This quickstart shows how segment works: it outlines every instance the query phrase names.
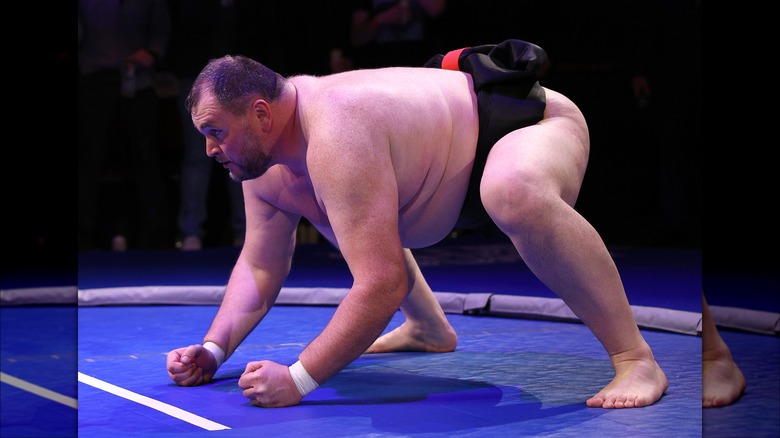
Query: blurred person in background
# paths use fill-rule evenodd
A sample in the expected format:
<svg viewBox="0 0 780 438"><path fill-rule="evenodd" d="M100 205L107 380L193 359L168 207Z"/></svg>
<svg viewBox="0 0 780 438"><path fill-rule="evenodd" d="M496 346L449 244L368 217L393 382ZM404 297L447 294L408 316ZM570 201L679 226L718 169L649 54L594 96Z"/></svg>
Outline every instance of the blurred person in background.
<svg viewBox="0 0 780 438"><path fill-rule="evenodd" d="M178 84L177 111L180 117L182 146L182 157L180 175L180 199L177 218L178 232L177 247L185 251L202 249L206 231L205 226L209 213L209 192L214 162L205 155L205 139L194 127L184 102L195 77L210 59L234 52L238 33L238 9L235 0L168 0L172 25L170 51L165 63L165 68L175 75ZM226 180L230 224L233 245L241 245L244 239L245 219L242 185Z"/></svg>
<svg viewBox="0 0 780 438"><path fill-rule="evenodd" d="M167 2L163 0L128 0L119 2L98 0L78 0L78 236L80 250L90 250L104 247L104 236L111 236L111 249L121 251L129 247L152 249L166 246L168 208L168 199L163 181L158 140L158 97L153 87L156 68L159 62L167 53L170 34L170 22ZM124 191L117 197L104 196L104 178L113 172L132 180L135 197Z"/></svg>
<svg viewBox="0 0 780 438"><path fill-rule="evenodd" d="M436 21L446 9L446 0L352 0L352 6L350 28L350 43L354 57L353 61L356 68L372 68L392 66L422 66L436 50Z"/></svg>

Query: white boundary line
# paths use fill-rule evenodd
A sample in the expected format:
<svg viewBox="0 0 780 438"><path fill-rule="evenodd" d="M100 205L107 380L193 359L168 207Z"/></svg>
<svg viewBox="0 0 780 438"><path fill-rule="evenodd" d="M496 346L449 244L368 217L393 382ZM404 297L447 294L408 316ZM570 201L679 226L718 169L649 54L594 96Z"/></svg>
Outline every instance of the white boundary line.
<svg viewBox="0 0 780 438"><path fill-rule="evenodd" d="M0 371L0 381L23 390L73 408L77 410L77 399L63 395L21 379L14 377Z"/></svg>
<svg viewBox="0 0 780 438"><path fill-rule="evenodd" d="M78 381L134 402L141 404L181 420L210 431L223 430L230 429L230 427L220 424L165 403L133 392L98 379L82 373L78 371Z"/></svg>

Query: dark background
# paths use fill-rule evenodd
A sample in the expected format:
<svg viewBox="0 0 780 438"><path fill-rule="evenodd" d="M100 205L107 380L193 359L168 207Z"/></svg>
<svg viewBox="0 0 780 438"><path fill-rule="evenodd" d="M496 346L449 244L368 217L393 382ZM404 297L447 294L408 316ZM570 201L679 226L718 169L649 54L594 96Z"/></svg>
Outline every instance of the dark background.
<svg viewBox="0 0 780 438"><path fill-rule="evenodd" d="M713 63L703 62L704 20L700 4L693 4L694 15L670 13L664 17L682 26L670 28L653 20L644 22L615 2L583 5L578 2L550 1L512 2L490 1L452 1L440 22L440 50L495 42L509 37L532 41L548 50L552 64L543 84L569 95L582 109L591 126L593 154L577 208L594 224L609 245L672 246L703 248L704 271L724 269L775 271L776 226L773 161L762 129L742 129L749 113L751 122L760 116L747 105L751 100L739 67L724 67L723 45L716 43L706 49L715 53ZM71 21L62 19L76 12L58 3L45 13L31 10L18 11L15 16L26 17L24 44L8 44L7 51L6 107L15 128L7 131L2 162L3 270L57 268L76 276L77 236L75 218L76 175L75 154L76 43ZM291 2L279 2L296 11L255 20L260 36L273 29L293 61L279 68L284 73L327 74L327 48L345 36L347 22L338 2ZM679 141L661 142L658 137L668 113L657 109L653 100L641 109L631 95L628 80L642 60L674 85L690 91L691 106L672 108L691 122L678 127ZM161 133L162 147L167 151L171 187L176 188L179 147L174 103L162 98L161 106L171 125ZM210 229L227 228L219 196L214 196ZM681 198L680 206L669 211L678 213L682 220L664 219L663 202ZM683 162L669 174L660 163L669 159ZM691 7L689 2L657 2L662 5ZM659 181L665 178L678 182L666 190Z"/></svg>
<svg viewBox="0 0 780 438"><path fill-rule="evenodd" d="M429 23L431 31L426 42L431 51L419 64L435 53L444 53L455 48L494 43L513 37L536 43L547 50L551 63L541 83L570 97L581 108L589 124L591 139L591 158L577 208L597 229L608 244L689 247L702 246L702 7L693 2L674 0L629 2L614 0L595 2L565 1L536 1L462 0L449 2L443 15ZM348 44L350 8L348 1L292 1L250 7L242 17L239 50L284 74L329 74L328 57L332 47L341 47L350 55L359 55ZM205 244L209 246L230 245L231 235L223 169L214 166ZM181 144L175 97L161 100L164 120L160 143L166 158L166 171L171 183L168 192L176 198ZM642 73L651 83L652 94L640 102L631 92L631 78ZM106 189L121 189L122 179L113 176Z"/></svg>

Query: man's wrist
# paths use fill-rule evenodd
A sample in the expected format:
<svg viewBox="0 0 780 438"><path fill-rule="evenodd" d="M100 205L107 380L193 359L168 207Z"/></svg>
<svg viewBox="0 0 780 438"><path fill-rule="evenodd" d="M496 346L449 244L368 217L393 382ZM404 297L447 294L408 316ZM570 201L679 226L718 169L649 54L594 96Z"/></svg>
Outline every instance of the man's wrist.
<svg viewBox="0 0 780 438"><path fill-rule="evenodd" d="M302 397L306 396L306 395L319 387L318 383L312 378L299 360L289 367L290 374L298 390Z"/></svg>
<svg viewBox="0 0 780 438"><path fill-rule="evenodd" d="M213 354L216 360L217 364L218 369L224 361L225 357L225 352L220 346L215 343L211 341L208 341L203 344L204 348L209 351Z"/></svg>

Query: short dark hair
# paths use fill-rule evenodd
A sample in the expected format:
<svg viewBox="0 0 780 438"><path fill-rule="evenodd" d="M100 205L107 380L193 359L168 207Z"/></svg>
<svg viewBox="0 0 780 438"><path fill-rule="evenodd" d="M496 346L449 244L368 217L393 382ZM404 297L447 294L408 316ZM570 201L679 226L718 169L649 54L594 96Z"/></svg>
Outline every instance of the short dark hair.
<svg viewBox="0 0 780 438"><path fill-rule="evenodd" d="M243 114L246 109L245 105L247 100L258 95L269 102L276 100L279 96L286 80L284 77L258 62L245 56L239 55L227 55L222 57L210 60L196 78L185 102L186 109L191 113L195 105L199 103L204 91L208 90L212 92L218 103L226 110L237 115Z"/></svg>

